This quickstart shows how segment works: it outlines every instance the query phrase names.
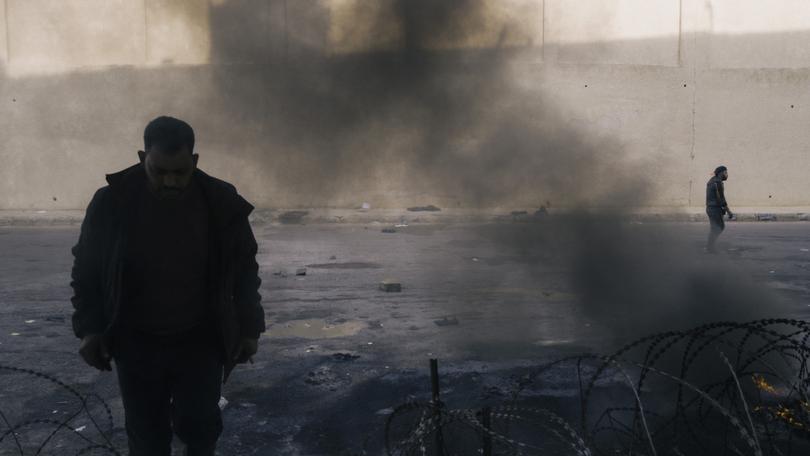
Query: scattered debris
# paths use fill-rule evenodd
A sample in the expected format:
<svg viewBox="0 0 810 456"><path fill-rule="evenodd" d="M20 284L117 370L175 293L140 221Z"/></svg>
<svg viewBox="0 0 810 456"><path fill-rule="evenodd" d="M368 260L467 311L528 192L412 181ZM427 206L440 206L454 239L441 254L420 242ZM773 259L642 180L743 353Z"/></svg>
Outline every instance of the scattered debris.
<svg viewBox="0 0 810 456"><path fill-rule="evenodd" d="M219 400L218 405L220 410L224 410L224 408L228 405L229 401L223 396L221 396Z"/></svg>
<svg viewBox="0 0 810 456"><path fill-rule="evenodd" d="M418 326L412 325L408 327L408 330L419 330L420 328Z"/></svg>
<svg viewBox="0 0 810 456"><path fill-rule="evenodd" d="M322 366L314 370L309 372L304 380L305 383L310 385L324 388L335 392L340 384L351 380L349 379L342 380L326 366Z"/></svg>
<svg viewBox="0 0 810 456"><path fill-rule="evenodd" d="M274 272L273 275L276 276L283 278L286 278L287 276L287 275L286 271L282 270L281 270Z"/></svg>
<svg viewBox="0 0 810 456"><path fill-rule="evenodd" d="M382 233L395 233L398 231L393 227L386 227L381 230Z"/></svg>
<svg viewBox="0 0 810 456"><path fill-rule="evenodd" d="M534 217L537 218L542 218L548 216L548 212L546 206L541 206L536 212L535 210Z"/></svg>
<svg viewBox="0 0 810 456"><path fill-rule="evenodd" d="M401 283L388 280L383 280L379 285L380 290L387 292L401 292Z"/></svg>
<svg viewBox="0 0 810 456"><path fill-rule="evenodd" d="M800 251L805 252L806 252L810 251L810 249L805 248L801 248Z"/></svg>
<svg viewBox="0 0 810 456"><path fill-rule="evenodd" d="M240 407L247 408L257 407L256 406L256 404L248 402L244 402L246 403L239 403Z"/></svg>
<svg viewBox="0 0 810 456"><path fill-rule="evenodd" d="M411 207L407 208L408 211L415 212L430 212L441 211L441 209L433 205L430 205L426 206L419 206Z"/></svg>
<svg viewBox="0 0 810 456"><path fill-rule="evenodd" d="M801 213L800 215L799 213L799 220L802 221L806 221L810 220L810 214L805 213Z"/></svg>
<svg viewBox="0 0 810 456"><path fill-rule="evenodd" d="M49 316L45 317L46 322L47 321L54 322L64 322L66 321L66 317L61 315L56 315L58 316Z"/></svg>
<svg viewBox="0 0 810 456"><path fill-rule="evenodd" d="M459 324L459 322L457 318L449 318L445 317L439 320L434 320L434 323L438 326L442 327L447 326L454 326Z"/></svg>
<svg viewBox="0 0 810 456"><path fill-rule="evenodd" d="M21 333L13 332L9 334L12 336L19 336L20 334Z"/></svg>
<svg viewBox="0 0 810 456"><path fill-rule="evenodd" d="M525 221L528 220L528 212L526 211L512 211L510 214L513 222L521 221Z"/></svg>
<svg viewBox="0 0 810 456"><path fill-rule="evenodd" d="M371 207L372 206L368 203L367 202L363 202L360 207L359 209L362 210L369 210Z"/></svg>
<svg viewBox="0 0 810 456"><path fill-rule="evenodd" d="M777 219L776 214L763 213L761 214L756 214L755 216L757 221L776 221Z"/></svg>
<svg viewBox="0 0 810 456"><path fill-rule="evenodd" d="M319 269L378 269L382 267L379 264L367 262L344 262L342 263L328 263L308 264L306 268Z"/></svg>
<svg viewBox="0 0 810 456"><path fill-rule="evenodd" d="M389 415L393 413L395 409L391 408L384 408L375 412L376 415Z"/></svg>
<svg viewBox="0 0 810 456"><path fill-rule="evenodd" d="M335 255L331 255L333 256L330 256L329 260L333 260L331 261L337 260L337 257Z"/></svg>
<svg viewBox="0 0 810 456"><path fill-rule="evenodd" d="M478 262L479 260L479 258L477 257L472 257L472 261L474 262Z"/></svg>
<svg viewBox="0 0 810 456"><path fill-rule="evenodd" d="M357 359L360 358L360 355L354 355L356 354L338 352L333 354L332 357L334 360L343 362L348 361L352 361Z"/></svg>
<svg viewBox="0 0 810 456"><path fill-rule="evenodd" d="M296 276L306 276L307 274L307 269L305 268L298 268L296 271Z"/></svg>
<svg viewBox="0 0 810 456"><path fill-rule="evenodd" d="M85 430L87 426L85 425L79 427L74 429L77 432L81 432Z"/></svg>
<svg viewBox="0 0 810 456"><path fill-rule="evenodd" d="M31 320L25 320L26 325L27 324L31 324L37 321L33 319L29 319Z"/></svg>
<svg viewBox="0 0 810 456"><path fill-rule="evenodd" d="M303 218L308 215L308 211L288 211L283 213L278 217L278 221L283 224L299 224L303 223Z"/></svg>
<svg viewBox="0 0 810 456"><path fill-rule="evenodd" d="M367 325L368 329L377 330L381 329L384 327L383 323L378 320L373 320L368 322L367 321Z"/></svg>

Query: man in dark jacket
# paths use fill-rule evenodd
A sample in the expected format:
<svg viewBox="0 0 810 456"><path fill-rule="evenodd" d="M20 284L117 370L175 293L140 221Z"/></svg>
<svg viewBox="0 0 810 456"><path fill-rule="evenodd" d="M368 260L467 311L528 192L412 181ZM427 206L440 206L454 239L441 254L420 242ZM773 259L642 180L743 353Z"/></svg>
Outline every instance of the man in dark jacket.
<svg viewBox="0 0 810 456"><path fill-rule="evenodd" d="M194 132L186 122L170 117L158 117L148 124L144 132L144 150L138 152L140 163L107 177L108 185L98 190L87 208L78 243L73 247L74 263L72 271L73 330L81 342L79 352L87 364L101 370L111 370L110 361L114 359L124 406L130 455L169 456L173 431L186 445L186 455L212 455L222 428L219 403L221 386L237 363L247 362L257 351L259 334L265 330L264 313L258 291L260 283L256 259L257 245L247 218L253 207L228 183L212 177L196 168L198 155L193 153Z"/></svg>
<svg viewBox="0 0 810 456"><path fill-rule="evenodd" d="M734 216L729 208L724 195L724 186L723 182L728 179L728 169L724 166L718 166L714 172L714 176L707 182L706 195L706 212L709 218L710 224L710 231L706 251L710 253L716 253L715 242L726 226L722 217L727 213L730 220Z"/></svg>

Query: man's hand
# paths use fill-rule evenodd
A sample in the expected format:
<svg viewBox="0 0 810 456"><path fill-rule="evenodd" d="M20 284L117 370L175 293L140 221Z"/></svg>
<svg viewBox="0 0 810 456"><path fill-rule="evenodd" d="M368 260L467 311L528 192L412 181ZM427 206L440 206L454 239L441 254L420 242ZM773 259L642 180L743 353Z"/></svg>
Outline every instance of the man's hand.
<svg viewBox="0 0 810 456"><path fill-rule="evenodd" d="M244 363L248 361L252 362L252 356L257 353L258 347L258 339L250 338L241 338L239 349L233 360L237 363Z"/></svg>
<svg viewBox="0 0 810 456"><path fill-rule="evenodd" d="M734 220L736 219L734 214L733 213L730 209L726 209L727 213L728 220Z"/></svg>
<svg viewBox="0 0 810 456"><path fill-rule="evenodd" d="M104 344L100 334L89 334L83 338L79 349L79 353L85 362L89 365L102 371L111 371L111 366L110 364L111 356L107 348Z"/></svg>

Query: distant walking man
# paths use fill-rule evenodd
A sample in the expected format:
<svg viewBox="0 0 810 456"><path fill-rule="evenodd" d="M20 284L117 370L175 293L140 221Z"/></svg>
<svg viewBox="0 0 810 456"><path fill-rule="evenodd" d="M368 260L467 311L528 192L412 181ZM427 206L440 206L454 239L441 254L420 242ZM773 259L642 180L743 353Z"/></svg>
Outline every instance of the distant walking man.
<svg viewBox="0 0 810 456"><path fill-rule="evenodd" d="M728 169L724 166L718 166L714 172L714 176L707 182L706 195L706 210L710 223L710 231L706 251L710 253L716 253L716 240L725 228L723 217L727 213L729 220L734 216L727 204L724 193L724 181L728 179Z"/></svg>
<svg viewBox="0 0 810 456"><path fill-rule="evenodd" d="M103 371L111 370L110 361L114 359L123 401L130 456L170 456L173 431L186 446L186 456L212 456L222 427L219 403L221 386L237 363L246 362L257 350L259 334L265 330L264 314L260 301L256 242L247 218L253 208L231 185L197 169L198 155L193 153L195 133L187 123L171 117L159 117L150 122L144 130L144 150L138 152L140 163L105 177L109 185L97 190L86 211L78 242L72 249L73 330L81 342L79 353L88 365Z"/></svg>

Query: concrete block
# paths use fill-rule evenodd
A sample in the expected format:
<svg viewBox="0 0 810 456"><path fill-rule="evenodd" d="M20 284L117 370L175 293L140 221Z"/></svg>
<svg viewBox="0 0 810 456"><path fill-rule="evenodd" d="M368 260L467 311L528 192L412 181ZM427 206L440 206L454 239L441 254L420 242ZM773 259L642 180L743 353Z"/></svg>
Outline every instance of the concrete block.
<svg viewBox="0 0 810 456"><path fill-rule="evenodd" d="M680 2L676 0L651 1L647 0L605 0L597 2L573 2L561 0L546 0L546 12L549 28L546 32L546 39L554 42L558 48L558 61L572 63L633 64L642 65L675 66L679 65L680 19Z"/></svg>
<svg viewBox="0 0 810 456"><path fill-rule="evenodd" d="M408 207L407 210L413 212L435 212L440 211L442 210L438 207L433 205L428 205L426 206L422 206Z"/></svg>
<svg viewBox="0 0 810 456"><path fill-rule="evenodd" d="M441 50L488 49L510 47L541 47L543 39L543 0L481 0L459 8L451 2L405 2L394 0L380 0L372 2L365 0L330 0L325 3L329 11L329 28L327 50L333 54L343 54L376 51L396 51L408 46L424 49Z"/></svg>
<svg viewBox="0 0 810 456"><path fill-rule="evenodd" d="M760 0L712 0L708 2L711 8L712 28L709 32L709 65L714 68L810 68L810 48L798 43L806 43L810 33L810 3L805 0L773 0L766 5Z"/></svg>
<svg viewBox="0 0 810 456"><path fill-rule="evenodd" d="M285 30L284 17L284 2L279 0L242 0L238 1L216 1L211 3L209 17L211 41L211 62L216 64L225 63L268 63L275 57L279 57L283 51Z"/></svg>
<svg viewBox="0 0 810 456"><path fill-rule="evenodd" d="M144 3L127 0L92 0L70 1L32 0L5 0L8 30L9 64L12 71L19 74L60 72L76 68L141 64L145 61Z"/></svg>
<svg viewBox="0 0 810 456"><path fill-rule="evenodd" d="M460 323L459 322L457 318L451 318L445 317L443 318L438 320L434 320L434 324L441 327L448 326L456 326Z"/></svg>
<svg viewBox="0 0 810 456"><path fill-rule="evenodd" d="M8 51L7 35L6 6L6 0L0 0L0 77L8 62L8 58L7 49Z"/></svg>
<svg viewBox="0 0 810 456"><path fill-rule="evenodd" d="M204 64L210 62L211 46L211 34L209 18L209 0L146 0L146 58L148 64Z"/></svg>
<svg viewBox="0 0 810 456"><path fill-rule="evenodd" d="M303 223L303 218L310 212L306 211L288 211L279 215L278 218L279 223L286 224L299 224Z"/></svg>
<svg viewBox="0 0 810 456"><path fill-rule="evenodd" d="M385 0L370 2L362 0L327 1L327 7L330 13L329 29L327 45L330 54L342 54L373 51L393 51L403 48L402 26L397 14L395 0Z"/></svg>
<svg viewBox="0 0 810 456"><path fill-rule="evenodd" d="M387 292L401 292L401 283L389 280L383 280L379 285L380 290Z"/></svg>

